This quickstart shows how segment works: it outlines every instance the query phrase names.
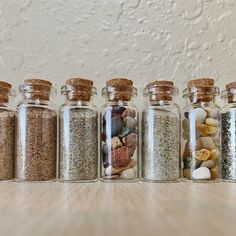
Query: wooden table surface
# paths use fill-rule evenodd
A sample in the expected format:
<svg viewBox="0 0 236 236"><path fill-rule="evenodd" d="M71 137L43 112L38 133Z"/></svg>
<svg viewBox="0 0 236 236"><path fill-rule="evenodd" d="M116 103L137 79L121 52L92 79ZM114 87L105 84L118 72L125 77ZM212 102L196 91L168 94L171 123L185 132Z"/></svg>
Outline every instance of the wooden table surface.
<svg viewBox="0 0 236 236"><path fill-rule="evenodd" d="M30 235L35 236L43 235L58 236L65 235L88 236L93 235L106 236L127 235L131 236L144 235L187 235L193 236L197 235L222 236L236 235L236 184L230 183L214 183L209 184L191 183L160 184L136 183L119 184L99 183L86 184L40 183L0 183L0 235L3 236L26 236Z"/></svg>

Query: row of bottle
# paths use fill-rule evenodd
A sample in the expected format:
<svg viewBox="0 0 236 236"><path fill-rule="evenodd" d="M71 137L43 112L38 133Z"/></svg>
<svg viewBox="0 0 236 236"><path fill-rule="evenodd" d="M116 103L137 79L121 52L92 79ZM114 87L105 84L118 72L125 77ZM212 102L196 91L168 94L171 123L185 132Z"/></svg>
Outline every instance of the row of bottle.
<svg viewBox="0 0 236 236"><path fill-rule="evenodd" d="M0 180L39 181L47 181L56 179L58 169L58 178L63 181L79 181L83 182L96 181L98 177L99 162L98 147L100 141L101 153L100 176L102 181L132 181L137 180L139 175L143 181L159 182L178 181L182 178L193 181L217 181L221 179L232 181L236 181L236 83L227 84L222 96L226 101L226 105L221 109L215 104L215 98L219 93L219 88L214 86L214 80L206 78L189 81L182 95L189 101L181 113L174 100L179 91L171 81L154 81L145 87L143 95L147 98L147 102L142 111L142 118L139 125L138 110L132 103L132 99L138 94L131 80L120 78L107 81L102 93L107 100L100 113L101 127L99 132L98 127L99 113L92 101L97 92L91 80L76 78L67 80L61 91L67 100L59 109L59 132L57 130L57 111L52 105L52 96L54 92L52 85L49 81L35 79L25 80L20 89L24 99L18 106L16 111L11 105L10 98L12 94L11 85L5 82L0 82ZM57 132L59 136L59 159L57 162ZM141 147L139 153L139 142Z"/></svg>

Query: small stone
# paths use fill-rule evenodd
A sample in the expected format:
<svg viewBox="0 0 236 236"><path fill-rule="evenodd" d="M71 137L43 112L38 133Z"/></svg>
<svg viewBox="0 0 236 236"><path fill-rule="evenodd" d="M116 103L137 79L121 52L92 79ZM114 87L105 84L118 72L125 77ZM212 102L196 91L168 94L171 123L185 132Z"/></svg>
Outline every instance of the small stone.
<svg viewBox="0 0 236 236"><path fill-rule="evenodd" d="M104 168L107 168L109 166L108 155L108 149L107 144L103 144L102 148L103 152L103 164Z"/></svg>
<svg viewBox="0 0 236 236"><path fill-rule="evenodd" d="M191 174L191 170L188 168L184 169L183 170L183 177L188 178L190 178Z"/></svg>
<svg viewBox="0 0 236 236"><path fill-rule="evenodd" d="M197 129L198 133L202 136L208 136L212 135L216 133L218 129L217 127L211 126L204 124L202 124L198 123L197 125Z"/></svg>
<svg viewBox="0 0 236 236"><path fill-rule="evenodd" d="M195 117L195 122L198 123L203 123L205 120L207 116L207 114L205 110L201 108L196 108L192 111L191 112L190 116L193 120Z"/></svg>
<svg viewBox="0 0 236 236"><path fill-rule="evenodd" d="M211 153L209 159L210 160L212 160L216 163L218 163L220 156L220 151L217 149L213 149L212 151L211 149Z"/></svg>
<svg viewBox="0 0 236 236"><path fill-rule="evenodd" d="M194 159L193 162L194 169L195 169L199 168L202 162L201 160Z"/></svg>
<svg viewBox="0 0 236 236"><path fill-rule="evenodd" d="M183 132L182 137L186 140L190 139L189 138L189 133Z"/></svg>
<svg viewBox="0 0 236 236"><path fill-rule="evenodd" d="M215 162L212 160L206 160L208 161L204 161L201 163L201 167L206 167L210 169L211 168L215 166Z"/></svg>
<svg viewBox="0 0 236 236"><path fill-rule="evenodd" d="M205 108L206 112L207 112L207 116L211 118L217 118L219 116L218 111L217 109L207 108Z"/></svg>
<svg viewBox="0 0 236 236"><path fill-rule="evenodd" d="M185 118L182 122L182 126L184 131L184 133L189 133L189 120Z"/></svg>
<svg viewBox="0 0 236 236"><path fill-rule="evenodd" d="M126 117L125 116L123 120L125 125L125 126L130 129L132 129L136 128L137 124L137 120L134 118L127 116Z"/></svg>
<svg viewBox="0 0 236 236"><path fill-rule="evenodd" d="M112 137L118 135L121 131L123 127L123 122L122 118L118 116L115 116L111 118L111 135Z"/></svg>
<svg viewBox="0 0 236 236"><path fill-rule="evenodd" d="M195 144L195 148L193 149L198 150L199 150L203 148L202 142L200 138L197 138Z"/></svg>
<svg viewBox="0 0 236 236"><path fill-rule="evenodd" d="M183 154L183 158L186 158L190 156L189 143L188 141L185 145L184 151Z"/></svg>
<svg viewBox="0 0 236 236"><path fill-rule="evenodd" d="M122 116L123 118L127 116L134 118L136 117L136 111L129 108L127 108L122 114Z"/></svg>
<svg viewBox="0 0 236 236"><path fill-rule="evenodd" d="M211 177L210 170L206 167L200 167L200 168L193 170L192 176L194 180L195 179L199 180L202 179L209 179Z"/></svg>
<svg viewBox="0 0 236 236"><path fill-rule="evenodd" d="M215 119L211 118L206 118L205 123L206 124L210 126L218 127L219 125L219 121Z"/></svg>
<svg viewBox="0 0 236 236"><path fill-rule="evenodd" d="M191 165L192 159L189 155L189 157L183 159L184 167L185 168L191 168Z"/></svg>
<svg viewBox="0 0 236 236"><path fill-rule="evenodd" d="M107 175L103 176L103 179L108 179L106 180L113 179L111 180L117 179L121 176L118 175Z"/></svg>
<svg viewBox="0 0 236 236"><path fill-rule="evenodd" d="M203 148L208 149L214 149L215 148L215 144L212 138L210 137L202 137L200 138Z"/></svg>
<svg viewBox="0 0 236 236"><path fill-rule="evenodd" d="M131 162L130 155L130 149L128 147L124 146L121 147L117 149L112 150L111 155L111 164L113 167L119 169L117 168L127 167L130 163Z"/></svg>
<svg viewBox="0 0 236 236"><path fill-rule="evenodd" d="M111 140L111 148L114 149L118 148L122 146L123 146L123 145L120 139L118 138L120 137L113 137Z"/></svg>
<svg viewBox="0 0 236 236"><path fill-rule="evenodd" d="M211 178L214 179L219 178L219 174L218 167L216 166L210 169Z"/></svg>
<svg viewBox="0 0 236 236"><path fill-rule="evenodd" d="M134 179L136 176L136 172L134 168L128 168L130 169L125 169L127 170L122 171L120 177L124 179Z"/></svg>
<svg viewBox="0 0 236 236"><path fill-rule="evenodd" d="M210 151L206 149L200 149L202 150L195 151L195 154L194 152L195 159L202 161L206 161L210 156Z"/></svg>
<svg viewBox="0 0 236 236"><path fill-rule="evenodd" d="M123 106L116 105L114 106L113 107L113 112L117 114L121 114L127 109Z"/></svg>
<svg viewBox="0 0 236 236"><path fill-rule="evenodd" d="M132 133L136 133L137 132L136 129L130 129L126 127L124 127L121 131L121 133L119 135L120 138L122 138L126 136L127 136Z"/></svg>
<svg viewBox="0 0 236 236"><path fill-rule="evenodd" d="M113 175L119 173L120 171L114 168L110 165L106 168L105 169L104 171L105 175Z"/></svg>
<svg viewBox="0 0 236 236"><path fill-rule="evenodd" d="M133 156L135 150L137 146L137 134L132 133L122 139L123 144L129 148L130 152L130 156Z"/></svg>

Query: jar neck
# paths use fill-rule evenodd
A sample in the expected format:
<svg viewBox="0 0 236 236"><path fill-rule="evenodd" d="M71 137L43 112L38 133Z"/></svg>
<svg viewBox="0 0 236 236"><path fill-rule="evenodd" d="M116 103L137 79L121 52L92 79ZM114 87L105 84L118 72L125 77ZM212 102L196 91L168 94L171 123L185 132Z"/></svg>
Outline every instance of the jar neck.
<svg viewBox="0 0 236 236"><path fill-rule="evenodd" d="M112 106L114 105L123 106L130 106L132 103L132 98L130 101L116 100L109 100L108 97L105 101L107 105L108 104Z"/></svg>
<svg viewBox="0 0 236 236"><path fill-rule="evenodd" d="M93 104L93 100L91 99L90 101L76 100L71 100L73 101L66 99L65 100L65 105L70 106L75 106L80 107L87 106L85 107L92 106Z"/></svg>
<svg viewBox="0 0 236 236"><path fill-rule="evenodd" d="M170 100L161 99L157 100L153 100L147 99L147 103L152 106L166 106L173 105L175 104L173 100L174 99Z"/></svg>
<svg viewBox="0 0 236 236"><path fill-rule="evenodd" d="M23 99L23 103L27 104L38 105L50 105L50 101L48 100L42 99L31 97L25 97L24 95Z"/></svg>
<svg viewBox="0 0 236 236"><path fill-rule="evenodd" d="M187 97L187 104L197 104L201 106L213 104L215 103L216 96L214 95L207 95L207 97L204 96L204 97L199 96L198 94L193 94L195 95L189 95L191 96Z"/></svg>

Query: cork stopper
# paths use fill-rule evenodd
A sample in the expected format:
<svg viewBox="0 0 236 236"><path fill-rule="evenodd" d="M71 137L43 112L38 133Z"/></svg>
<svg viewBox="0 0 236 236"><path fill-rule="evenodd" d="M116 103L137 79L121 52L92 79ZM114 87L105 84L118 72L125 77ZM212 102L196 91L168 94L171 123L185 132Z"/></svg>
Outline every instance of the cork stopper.
<svg viewBox="0 0 236 236"><path fill-rule="evenodd" d="M9 95L8 95L12 87L11 84L8 83L3 81L0 81L0 102L3 103L8 103L9 101Z"/></svg>
<svg viewBox="0 0 236 236"><path fill-rule="evenodd" d="M106 88L105 88L108 95L108 99L112 101L119 101L117 100L126 101L130 101L133 95L133 81L125 78L116 78L106 81Z"/></svg>
<svg viewBox="0 0 236 236"><path fill-rule="evenodd" d="M236 82L231 82L227 84L226 85L226 90L235 89L236 89Z"/></svg>
<svg viewBox="0 0 236 236"><path fill-rule="evenodd" d="M190 80L187 84L187 89L190 96L189 96L191 101L200 102L208 102L213 100L214 98L216 88L214 86L214 79L208 78L198 78L200 79L196 79Z"/></svg>
<svg viewBox="0 0 236 236"><path fill-rule="evenodd" d="M222 98L226 98L229 104L230 103L235 103L236 101L236 82L231 82L227 84L226 84L225 88L227 89L224 91L222 91Z"/></svg>
<svg viewBox="0 0 236 236"><path fill-rule="evenodd" d="M86 101L90 101L91 97L93 94L93 81L89 80L90 79L78 78L71 78L67 80L66 81L66 85L62 87L62 93L64 93L67 95L67 99L71 101L79 101L77 100Z"/></svg>
<svg viewBox="0 0 236 236"><path fill-rule="evenodd" d="M28 79L24 80L24 85L23 83L20 87L20 91L24 93L27 99L32 99L32 100L36 99L43 100L49 100L52 87L52 83L51 82L47 80L38 79L32 78L34 79Z"/></svg>
<svg viewBox="0 0 236 236"><path fill-rule="evenodd" d="M155 80L157 81L150 82L150 83L146 85L146 87L144 91L144 96L149 95L149 100L152 101L161 101L159 100L169 101L173 100L173 94L174 96L176 92L177 94L177 89L172 81L164 80Z"/></svg>
<svg viewBox="0 0 236 236"><path fill-rule="evenodd" d="M214 85L214 79L208 78L202 78L198 79L195 79L188 81L187 86L189 88L194 87L198 88L207 87L213 87Z"/></svg>

